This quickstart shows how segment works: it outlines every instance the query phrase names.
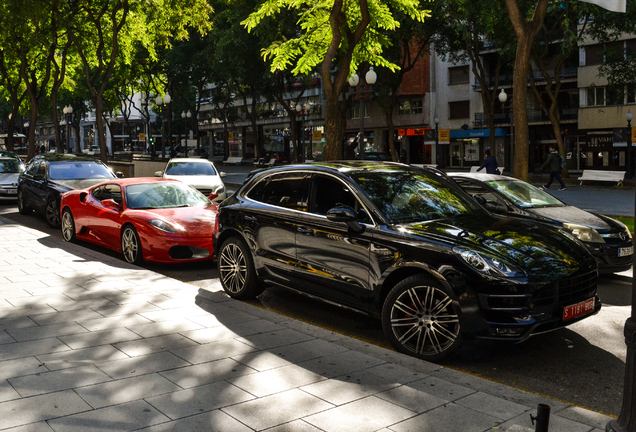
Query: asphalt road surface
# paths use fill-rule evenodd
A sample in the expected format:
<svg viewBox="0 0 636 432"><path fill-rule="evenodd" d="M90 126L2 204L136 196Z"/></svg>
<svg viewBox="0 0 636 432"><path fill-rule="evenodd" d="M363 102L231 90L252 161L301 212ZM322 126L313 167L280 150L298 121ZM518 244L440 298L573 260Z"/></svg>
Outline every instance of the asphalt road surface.
<svg viewBox="0 0 636 432"><path fill-rule="evenodd" d="M624 324L631 311L632 270L620 274L600 277L598 291L604 306L599 314L563 329L534 337L522 344L471 342L460 354L442 364L512 386L616 416L621 411L626 350L623 333ZM270 310L378 345L388 347L379 322L363 315L318 301L278 288L268 288L254 303ZM207 262L172 266L144 264L146 268L212 291L222 291L215 262ZM20 216L14 203L0 203L0 214L16 222L61 238L61 231L50 229L41 215ZM115 256L119 254L83 242L86 247Z"/></svg>

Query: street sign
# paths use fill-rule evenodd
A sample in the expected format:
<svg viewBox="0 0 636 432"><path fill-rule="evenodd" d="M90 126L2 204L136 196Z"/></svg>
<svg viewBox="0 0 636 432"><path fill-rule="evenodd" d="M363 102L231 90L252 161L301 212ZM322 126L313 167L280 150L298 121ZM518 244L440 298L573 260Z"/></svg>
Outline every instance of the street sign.
<svg viewBox="0 0 636 432"><path fill-rule="evenodd" d="M138 140L140 141L144 141L146 140L146 136L145 133L139 133L139 135Z"/></svg>
<svg viewBox="0 0 636 432"><path fill-rule="evenodd" d="M439 129L438 132L438 140L439 144L450 144L450 129Z"/></svg>

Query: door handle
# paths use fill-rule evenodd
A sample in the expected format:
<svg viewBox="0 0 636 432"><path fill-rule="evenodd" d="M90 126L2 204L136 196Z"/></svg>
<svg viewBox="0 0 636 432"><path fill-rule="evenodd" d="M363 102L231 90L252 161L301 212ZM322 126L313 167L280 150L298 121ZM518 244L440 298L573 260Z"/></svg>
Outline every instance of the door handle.
<svg viewBox="0 0 636 432"><path fill-rule="evenodd" d="M253 216L249 216L245 215L244 218L244 220L249 221L257 221L257 218Z"/></svg>
<svg viewBox="0 0 636 432"><path fill-rule="evenodd" d="M302 227L298 227L297 230L300 233L305 234L309 234L313 233L313 230L311 229L306 228Z"/></svg>

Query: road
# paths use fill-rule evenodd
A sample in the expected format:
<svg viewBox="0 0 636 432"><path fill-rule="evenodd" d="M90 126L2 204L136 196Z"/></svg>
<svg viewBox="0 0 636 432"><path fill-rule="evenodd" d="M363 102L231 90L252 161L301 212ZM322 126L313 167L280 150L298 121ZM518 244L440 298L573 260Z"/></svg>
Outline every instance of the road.
<svg viewBox="0 0 636 432"><path fill-rule="evenodd" d="M558 331L534 337L522 344L473 342L458 355L448 361L444 365L510 385L608 414L618 416L621 407L626 351L623 333L623 326L631 311L631 286L632 270L620 274L600 277L598 290L603 306L601 312L595 316ZM364 340L377 345L388 347L379 322L363 315L310 299L279 288L268 288L254 303L288 316ZM144 268L214 291L222 291L214 262L170 266L145 263ZM42 216L20 216L14 204L0 203L0 215L19 223L61 238L61 231L49 228ZM115 256L119 254L83 242L86 247Z"/></svg>

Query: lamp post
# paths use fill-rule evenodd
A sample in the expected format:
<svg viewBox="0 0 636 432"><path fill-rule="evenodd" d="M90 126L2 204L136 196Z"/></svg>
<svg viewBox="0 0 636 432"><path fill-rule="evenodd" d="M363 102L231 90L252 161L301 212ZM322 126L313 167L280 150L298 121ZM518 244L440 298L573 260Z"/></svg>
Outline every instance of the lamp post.
<svg viewBox="0 0 636 432"><path fill-rule="evenodd" d="M510 161L509 166L511 176L513 175L514 161L514 120L511 115L510 118ZM504 105L508 97L506 92L502 88L498 96L500 102ZM512 106L512 100L511 102L511 108ZM510 108L510 113L512 110Z"/></svg>
<svg viewBox="0 0 636 432"><path fill-rule="evenodd" d="M155 159L155 154L154 150L150 144L150 115L148 110L148 106L149 102L148 100L150 95L142 93L140 96L140 103L142 107L142 111L144 119L145 143L148 153L150 153L151 159Z"/></svg>
<svg viewBox="0 0 636 432"><path fill-rule="evenodd" d="M633 119L633 115L629 108L626 117L628 127L627 136L628 134L627 147L627 175L630 180L633 176L632 169L633 164L632 163L632 156L631 158L632 150L632 139L631 120Z"/></svg>
<svg viewBox="0 0 636 432"><path fill-rule="evenodd" d="M298 103L295 109L299 113L299 117L301 121L300 134L301 136L298 143L298 147L297 158L298 162L303 162L304 158L305 145L304 144L304 122L308 116L305 105Z"/></svg>
<svg viewBox="0 0 636 432"><path fill-rule="evenodd" d="M171 101L171 97L167 92L163 98L159 95L156 96L155 102L158 107L162 107L161 111L162 115L162 159L166 158L165 157L165 145L166 141L165 136L165 118L166 116L164 112L163 106L165 103L166 111L170 112L169 111L169 105Z"/></svg>
<svg viewBox="0 0 636 432"><path fill-rule="evenodd" d="M365 107L364 102L364 95L368 93L371 95L372 91L372 86L376 83L377 75L371 66L365 75L365 83L369 86L369 90L361 90L353 93L359 95L360 105L360 121L359 158L364 159L365 144L364 129ZM361 80L356 72L348 80L350 86L353 88L357 87Z"/></svg>
<svg viewBox="0 0 636 432"><path fill-rule="evenodd" d="M187 158L187 139L188 141L187 134L187 123L185 120L186 118L189 119L193 116L190 110L186 111L188 112L182 111L181 116L181 117L184 121L184 139L185 155Z"/></svg>
<svg viewBox="0 0 636 432"><path fill-rule="evenodd" d="M610 421L606 426L606 432L636 432L636 388L635 384L636 376L636 278L632 278L631 309L631 315L626 321L624 328L625 343L627 348L626 353L625 371L623 395L623 399L620 413L618 418ZM629 110L626 117L630 130L633 116ZM628 150L631 146L631 133L628 142ZM633 264L636 264L636 253L633 257Z"/></svg>
<svg viewBox="0 0 636 432"><path fill-rule="evenodd" d="M440 120L437 116L434 118L435 128L435 143L436 159L436 163L437 167L441 168L443 164L443 157L441 157L440 156L439 136L438 128Z"/></svg>

